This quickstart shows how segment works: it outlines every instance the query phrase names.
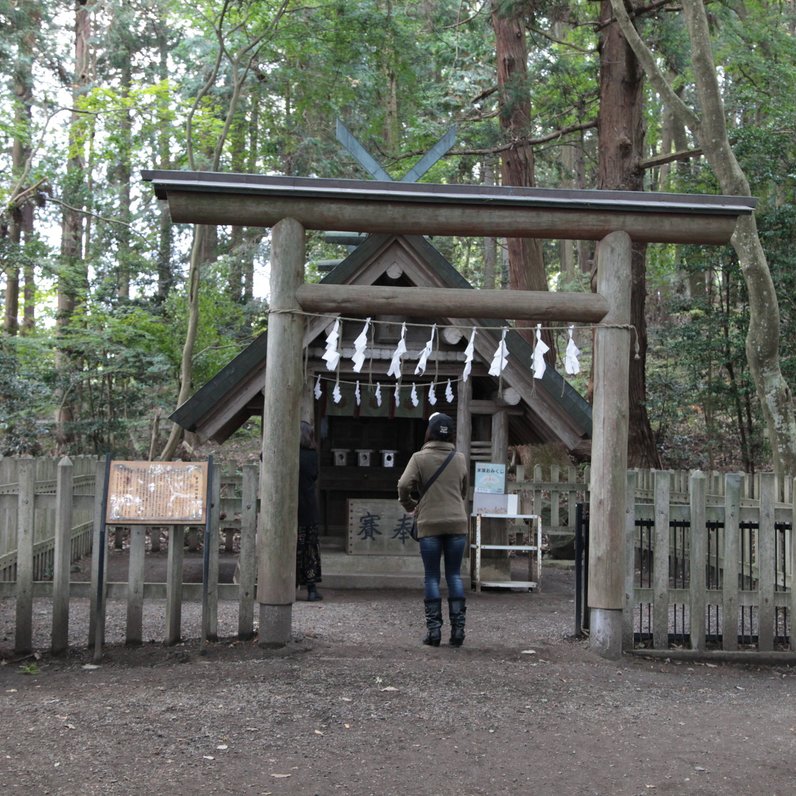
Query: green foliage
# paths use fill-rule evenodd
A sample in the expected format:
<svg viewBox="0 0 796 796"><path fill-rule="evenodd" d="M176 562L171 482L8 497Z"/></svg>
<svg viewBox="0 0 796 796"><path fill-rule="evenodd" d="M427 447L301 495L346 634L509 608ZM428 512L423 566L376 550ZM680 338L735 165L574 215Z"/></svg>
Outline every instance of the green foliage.
<svg viewBox="0 0 796 796"><path fill-rule="evenodd" d="M423 180L446 183L480 182L504 140L499 121L491 6L475 0L288 2L281 17L279 0L250 0L228 4L156 0L146 3L109 2L92 7L92 82L76 101L76 119L57 88L71 83L72 19L47 4L21 2L0 7L2 73L8 77L0 85L0 201L5 205L14 182L10 166L14 139L31 147L29 183L43 178L43 192L55 200L36 210L35 231L18 247L0 234L0 268L35 268L37 330L26 337L4 338L0 347L0 446L4 453L49 451L58 391L75 400L74 444L82 450L141 452L147 447L152 416L173 410L188 314L184 283L192 230L162 222L160 209L139 169L189 167L186 125L190 115L196 167L214 167L218 135L232 122L216 167L265 173L364 178L360 167L335 139L335 121L338 117L397 180L454 124L457 144ZM651 245L648 254L648 404L667 464L685 466L729 459L745 446L748 459L762 462L760 413L745 364L746 300L735 261L728 252ZM712 36L735 152L760 202L756 219L780 300L783 372L796 383L796 249L796 135L796 62L790 6L750 0L742 5L711 4ZM558 129L595 122L598 112L598 5L581 0L505 1L500 12L522 15L528 42L528 83L516 90L531 99L530 137L552 139L534 149L537 184L558 187L581 179L592 185L597 155L593 129L556 137ZM198 337L193 355L194 388L204 383L265 326L264 300L242 295L243 269L269 261L267 243L219 229L217 246L202 265ZM636 22L686 103L695 106L688 42L681 15L669 9L639 16ZM433 243L476 286L484 279L481 239L436 238ZM718 193L716 177L699 161L671 168L671 191ZM85 210L77 261L65 264L60 257L62 200ZM14 122L18 101L11 81L16 63L31 64L35 86L30 123ZM650 89L645 114L649 152L659 152L663 115L660 99ZM564 283L554 242L544 245L550 280L557 289L588 290L588 274ZM78 310L56 337L54 327L57 280L78 302ZM313 233L308 238L309 261L345 255ZM583 160L580 175L561 158L563 144L576 145ZM236 80L244 81L235 109L230 105ZM131 281L129 298L119 293L125 275ZM68 157L83 159L67 175ZM704 295L692 292L696 284L709 286ZM307 279L321 276L310 264ZM586 372L576 384L586 390Z"/></svg>
<svg viewBox="0 0 796 796"><path fill-rule="evenodd" d="M236 355L246 343L251 341L251 333L246 323L246 311L240 304L230 299L223 286L223 277L227 275L224 260L204 266L201 277L202 286L199 309L200 325L195 346L193 363L194 383L197 388L207 381ZM179 368L181 345L186 333L188 313L187 299L184 293L175 291L170 296L164 309L169 322L159 324L161 334L165 334L171 342L168 358L175 378Z"/></svg>
<svg viewBox="0 0 796 796"><path fill-rule="evenodd" d="M740 456L745 467L762 459L761 428L752 426L751 418L759 416L759 406L745 356L745 337L748 324L748 309L744 285L735 256L731 251L694 246L681 248L682 259L679 266L685 280L669 298L667 322L651 329L651 345L654 355L648 361L648 410L667 466L712 468L734 466Z"/></svg>
<svg viewBox="0 0 796 796"><path fill-rule="evenodd" d="M52 376L52 358L48 349L38 337L11 337L0 335L0 432L0 456L38 455L43 452L50 429L51 418L46 415L51 406L52 394L49 386Z"/></svg>

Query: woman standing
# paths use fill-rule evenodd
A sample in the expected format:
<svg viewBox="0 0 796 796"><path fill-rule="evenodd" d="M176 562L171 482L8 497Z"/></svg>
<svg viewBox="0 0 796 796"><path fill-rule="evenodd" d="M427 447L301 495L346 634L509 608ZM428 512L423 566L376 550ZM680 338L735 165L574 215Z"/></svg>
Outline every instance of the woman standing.
<svg viewBox="0 0 796 796"><path fill-rule="evenodd" d="M316 486L318 475L318 463L316 445L313 428L309 422L301 421L300 446L298 510L298 528L296 566L296 578L298 586L307 586L307 601L318 601L324 598L317 592L316 583L321 582L321 562L318 536L319 514Z"/></svg>
<svg viewBox="0 0 796 796"><path fill-rule="evenodd" d="M453 420L447 414L435 413L430 417L423 447L412 456L398 483L398 498L405 511L415 513L421 555L425 572L424 597L427 634L422 643L438 647L441 639L442 615L440 585L440 564L444 557L451 630L450 645L458 647L464 642L466 602L463 583L460 570L467 539L468 521L466 506L468 491L468 470L464 454L455 451L455 432Z"/></svg>

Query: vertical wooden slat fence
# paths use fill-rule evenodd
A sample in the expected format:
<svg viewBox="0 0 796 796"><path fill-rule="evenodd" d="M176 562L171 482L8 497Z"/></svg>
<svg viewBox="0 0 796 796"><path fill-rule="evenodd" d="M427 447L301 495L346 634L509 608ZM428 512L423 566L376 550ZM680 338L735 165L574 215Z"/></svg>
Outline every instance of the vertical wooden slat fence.
<svg viewBox="0 0 796 796"><path fill-rule="evenodd" d="M648 480L636 494L635 507L634 608L634 643L649 649L668 649L673 643L701 652L711 650L773 652L794 648L793 619L796 604L793 587L793 530L794 524L793 479L788 477L779 482L773 474L762 474L754 479L726 473L720 480L699 472L690 473L687 493L680 474L656 472L654 501L649 503ZM645 522L654 521L655 531L650 563L644 553L643 528ZM652 589L645 583L652 575Z"/></svg>
<svg viewBox="0 0 796 796"><path fill-rule="evenodd" d="M562 468L554 463L548 467L534 465L531 478L528 478L526 469L522 464L515 467L515 479L507 481L508 492L518 494L521 512L542 515L544 536L548 547L563 546L573 541L576 530L576 507L578 503L588 503L589 495L590 467L578 468L571 466L567 468L566 480L562 480Z"/></svg>
<svg viewBox="0 0 796 796"><path fill-rule="evenodd" d="M796 569L796 546L793 541L796 494L792 477L778 481L773 475L711 474L636 470L628 472L625 524L625 604L622 636L624 648L667 649L674 645L698 650L796 651L796 635L791 630L796 610L793 574ZM69 581L70 564L91 551L92 535L98 540L99 490L94 487L103 479L103 463L90 456L67 460L0 459L0 596L16 597L15 650L29 653L33 643L33 597L53 598L52 648L60 652L66 645L70 599L91 597L89 644L93 646L98 557L92 557L92 583ZM211 517L217 543L210 550L209 612L203 617L202 636L210 639L218 636L218 599L238 602L238 636L249 639L254 633L255 549L258 465L246 465L239 476L222 475L213 486ZM145 583L146 531L143 526L130 532L129 572L125 583L105 583L106 598L127 602L126 640L131 643L142 642L141 616L146 600L165 599L164 638L171 644L180 640L183 600L202 600L202 584L182 583L184 527L168 528L167 583ZM520 495L522 511L543 515L545 533L562 538L575 533L576 505L588 503L589 469L534 466L531 480L520 466L508 488ZM240 532L239 570L235 583L218 583L218 553L222 539L226 549L233 532Z"/></svg>
<svg viewBox="0 0 796 796"><path fill-rule="evenodd" d="M172 644L180 640L182 600L203 601L203 583L183 583L184 526L170 527L166 583L146 583L147 528L137 525L123 531L128 543L127 572L125 582L107 582L107 555L104 562L102 612L96 613L99 585L99 556L91 555L91 582L70 580L72 564L98 548L101 520L102 494L97 485L104 483L105 463L93 457L76 457L72 460L0 459L0 597L16 598L14 650L21 655L33 650L33 599L43 597L52 599L51 650L57 653L66 650L69 636L69 610L71 598L90 598L88 646L95 647L98 621L100 630L99 649L105 641L105 599L127 602L126 643L137 644L143 641L143 612L146 601L166 598L165 636ZM202 619L202 638L216 639L218 631L217 600L237 600L241 607L239 628L242 639L254 635L253 604L256 594L255 549L258 465L246 465L242 476L217 474L212 483L210 511L214 540L221 540L223 531L225 549L230 550L232 535L239 526L244 557L240 583L219 584L219 544L210 545L207 603ZM152 527L150 535L160 537L161 529ZM222 508L226 515L222 527Z"/></svg>
<svg viewBox="0 0 796 796"><path fill-rule="evenodd" d="M637 645L649 649L689 648L697 651L714 650L767 652L796 648L796 635L791 630L796 612L796 590L792 589L796 560L793 537L796 497L793 477L777 480L773 474L708 473L677 471L634 470L628 473L628 498L626 510L626 592L623 640L625 650ZM545 533L565 538L570 532L568 518L576 516L569 503L588 503L588 474L570 470L565 481L554 470L535 466L530 480L518 466L515 480L508 486L531 504L527 509L543 515Z"/></svg>

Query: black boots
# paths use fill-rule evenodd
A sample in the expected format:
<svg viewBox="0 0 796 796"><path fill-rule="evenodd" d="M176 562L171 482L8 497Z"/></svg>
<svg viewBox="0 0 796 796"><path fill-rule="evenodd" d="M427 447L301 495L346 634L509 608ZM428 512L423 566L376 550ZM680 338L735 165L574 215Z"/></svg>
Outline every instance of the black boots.
<svg viewBox="0 0 796 796"><path fill-rule="evenodd" d="M316 585L313 583L309 583L307 586L307 601L313 602L322 600L324 598L317 591Z"/></svg>
<svg viewBox="0 0 796 796"><path fill-rule="evenodd" d="M424 599L427 634L423 640L423 644L436 647L440 645L441 638L442 616L441 599ZM465 636L465 625L466 603L465 598L449 599L449 615L451 626L450 646L459 647L463 644Z"/></svg>
<svg viewBox="0 0 796 796"><path fill-rule="evenodd" d="M427 634L423 640L423 644L436 647L440 645L441 638L442 614L441 599L424 599Z"/></svg>
<svg viewBox="0 0 796 796"><path fill-rule="evenodd" d="M466 603L465 598L448 598L451 628L450 645L456 647L460 647L464 641L465 635L465 625Z"/></svg>

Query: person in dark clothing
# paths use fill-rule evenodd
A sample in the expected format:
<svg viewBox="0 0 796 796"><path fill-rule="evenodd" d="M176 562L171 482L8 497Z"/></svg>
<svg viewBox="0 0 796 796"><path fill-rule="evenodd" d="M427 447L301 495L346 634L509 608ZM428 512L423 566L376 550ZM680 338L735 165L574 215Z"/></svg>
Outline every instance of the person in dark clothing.
<svg viewBox="0 0 796 796"><path fill-rule="evenodd" d="M455 452L455 432L452 418L442 413L435 413L430 417L423 447L412 456L398 483L398 498L405 511L415 514L421 555L425 574L424 602L427 634L422 643L432 646L439 646L441 638L442 616L440 585L440 564L444 557L451 629L450 644L458 648L464 641L466 603L461 571L461 565L466 545L468 526L466 503L470 478L464 453ZM437 476L433 483L429 483L437 471ZM439 468L447 460L443 470Z"/></svg>
<svg viewBox="0 0 796 796"><path fill-rule="evenodd" d="M318 475L318 462L314 430L310 423L301 421L299 476L297 553L296 558L296 578L298 586L307 586L307 601L318 601L323 599L317 590L316 584L322 581L321 563L318 534L318 528L320 519L316 487Z"/></svg>

